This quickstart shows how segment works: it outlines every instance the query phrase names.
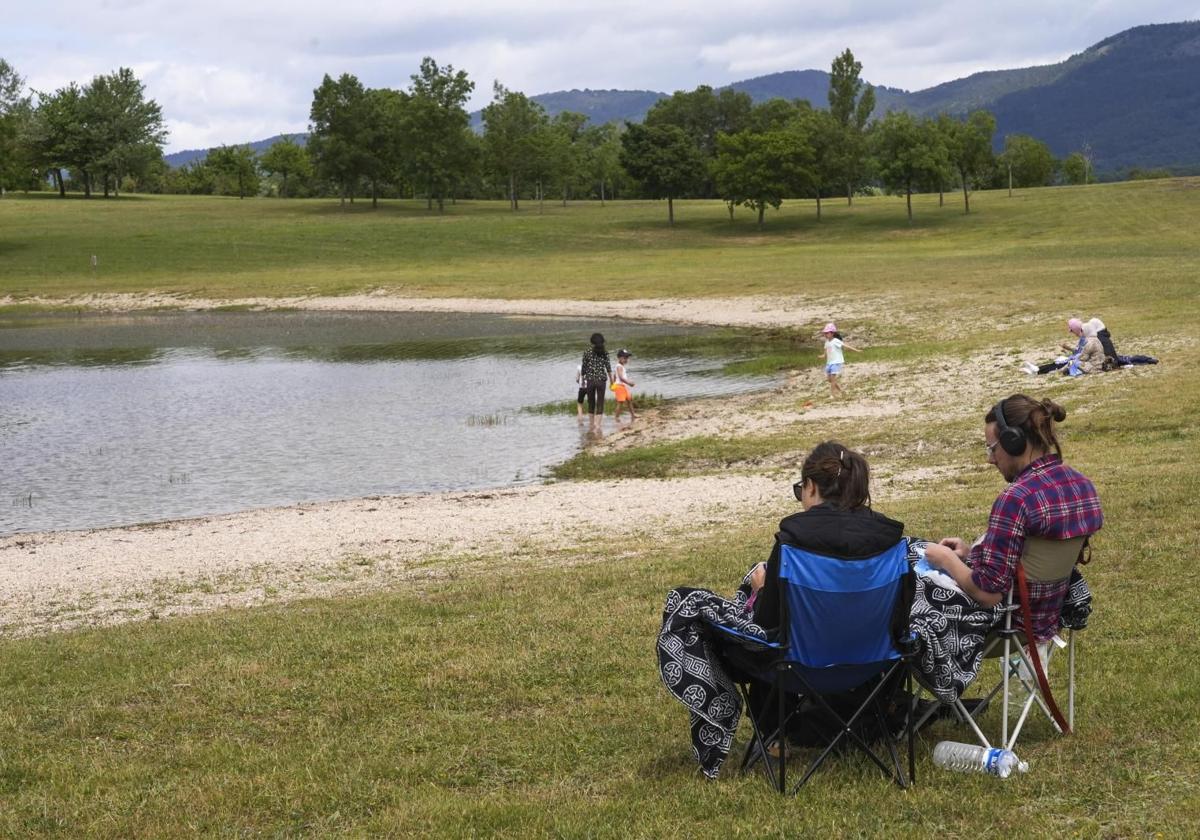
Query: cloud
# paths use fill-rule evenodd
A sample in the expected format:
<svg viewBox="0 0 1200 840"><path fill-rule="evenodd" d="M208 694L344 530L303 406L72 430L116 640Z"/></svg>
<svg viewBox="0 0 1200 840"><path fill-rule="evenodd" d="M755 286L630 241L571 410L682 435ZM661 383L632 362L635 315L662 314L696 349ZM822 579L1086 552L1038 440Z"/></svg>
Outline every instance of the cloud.
<svg viewBox="0 0 1200 840"><path fill-rule="evenodd" d="M331 4L314 0L207 0L203 3L151 0L45 0L14 5L6 11L4 56L38 89L49 90L124 66L133 67L163 109L170 131L168 150L247 141L306 128L312 93L324 74L355 73L367 86L405 87L425 54L467 71L477 85L470 107L479 108L490 100L493 79L530 94L573 88L688 89L792 69L828 69L833 57L849 46L863 63L863 77L876 84L917 90L974 72L1058 61L1124 29L1144 23L1184 20L1198 15L1194 0L1145 0L1135 5L1104 0L1009 0L1000 3L983 0L846 0L745 0L737 3L696 0L577 0L550 10L541 0L439 0L438 4L344 0Z"/></svg>

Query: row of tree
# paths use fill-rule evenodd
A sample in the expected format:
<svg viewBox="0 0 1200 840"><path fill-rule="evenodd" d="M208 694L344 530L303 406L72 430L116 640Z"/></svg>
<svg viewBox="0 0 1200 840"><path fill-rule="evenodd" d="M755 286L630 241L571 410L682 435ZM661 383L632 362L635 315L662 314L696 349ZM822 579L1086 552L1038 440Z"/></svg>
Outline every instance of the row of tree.
<svg viewBox="0 0 1200 840"><path fill-rule="evenodd" d="M90 196L93 186L144 191L257 195L267 174L278 196L338 194L343 203L356 195L425 197L431 209L457 197L506 197L515 211L524 198L612 197L615 193L667 199L668 219L674 223L674 198L723 198L730 210L745 205L763 222L765 209L794 198L814 198L819 219L822 199L841 194L852 204L855 193L876 186L906 196L911 221L911 193L961 188L966 213L973 187L1045 185L1060 177L1072 184L1090 180L1090 156L1080 152L1060 164L1043 143L1022 135L1008 136L1002 154L993 155L994 118L983 110L962 118L921 119L896 111L874 121L875 93L860 78L861 66L848 49L833 60L827 110L777 99L755 105L748 94L702 86L658 101L641 124L592 126L584 115L566 112L551 118L537 102L497 83L482 116L482 134L472 130L466 104L474 86L465 73L426 57L406 90L365 88L354 75L326 76L314 92L307 145L284 138L258 157L248 146L221 146L200 161L173 170L162 162L162 113L128 69L97 77L83 89L74 84L50 94L21 97L21 78L0 58L0 187L50 177L63 195L69 182Z"/></svg>
<svg viewBox="0 0 1200 840"><path fill-rule="evenodd" d="M52 93L32 92L23 95L24 81L6 61L0 58L0 187L28 187L49 176L62 196L66 194L66 172L88 197L101 186L105 195L118 191L125 177L146 172L161 160L166 135L160 106L145 96L144 86L127 67L95 78L83 88L73 83Z"/></svg>

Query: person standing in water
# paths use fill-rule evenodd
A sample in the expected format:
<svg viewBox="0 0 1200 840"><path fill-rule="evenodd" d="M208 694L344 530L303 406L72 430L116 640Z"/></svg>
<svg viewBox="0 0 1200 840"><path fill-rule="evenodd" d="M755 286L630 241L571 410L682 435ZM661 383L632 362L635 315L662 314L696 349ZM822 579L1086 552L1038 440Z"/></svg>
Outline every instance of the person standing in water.
<svg viewBox="0 0 1200 840"><path fill-rule="evenodd" d="M635 384L627 377L627 363L632 354L627 349L621 348L617 353L618 362L614 371L615 382L613 386L616 402L614 413L614 421L619 420L624 406L628 406L631 421L636 419L631 389Z"/></svg>
<svg viewBox="0 0 1200 840"><path fill-rule="evenodd" d="M833 322L828 322L821 332L825 340L823 351L826 364L825 369L826 376L831 388L831 397L835 398L844 393L838 382L838 377L841 373L844 366L844 356L843 349L848 349L855 352L862 352L857 348L852 346L842 340L841 336Z"/></svg>
<svg viewBox="0 0 1200 840"><path fill-rule="evenodd" d="M594 432L600 432L604 408L605 390L614 379L611 363L606 349L604 336L597 332L590 336L590 346L583 354L581 365L583 381L590 419L590 429Z"/></svg>

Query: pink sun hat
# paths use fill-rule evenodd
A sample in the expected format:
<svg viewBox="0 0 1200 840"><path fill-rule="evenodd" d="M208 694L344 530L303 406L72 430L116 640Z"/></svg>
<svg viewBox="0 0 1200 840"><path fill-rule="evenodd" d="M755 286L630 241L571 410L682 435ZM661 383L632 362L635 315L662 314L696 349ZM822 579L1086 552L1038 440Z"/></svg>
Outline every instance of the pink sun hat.
<svg viewBox="0 0 1200 840"><path fill-rule="evenodd" d="M828 322L825 326L821 332L823 334L836 333L837 331L836 325L832 322Z"/></svg>

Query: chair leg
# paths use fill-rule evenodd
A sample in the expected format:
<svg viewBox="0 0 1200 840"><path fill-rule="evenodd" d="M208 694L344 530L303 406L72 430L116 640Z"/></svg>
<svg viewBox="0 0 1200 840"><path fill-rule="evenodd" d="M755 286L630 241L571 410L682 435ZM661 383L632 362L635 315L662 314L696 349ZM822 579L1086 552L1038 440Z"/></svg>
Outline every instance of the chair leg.
<svg viewBox="0 0 1200 840"><path fill-rule="evenodd" d="M1075 654L1074 629L1068 631L1068 725L1073 733L1075 729L1074 713L1075 699Z"/></svg>
<svg viewBox="0 0 1200 840"><path fill-rule="evenodd" d="M912 784L916 784L915 758L914 753L915 729L912 718L914 709L915 697L912 689L913 685L912 666L910 661L906 666L906 689L912 700L907 706L905 727L907 731L909 774L909 779Z"/></svg>
<svg viewBox="0 0 1200 840"><path fill-rule="evenodd" d="M783 681L783 675L779 674L775 682L778 725L776 735L779 748L779 770L777 791L782 795L786 789L787 740L786 725L788 720L785 715Z"/></svg>

